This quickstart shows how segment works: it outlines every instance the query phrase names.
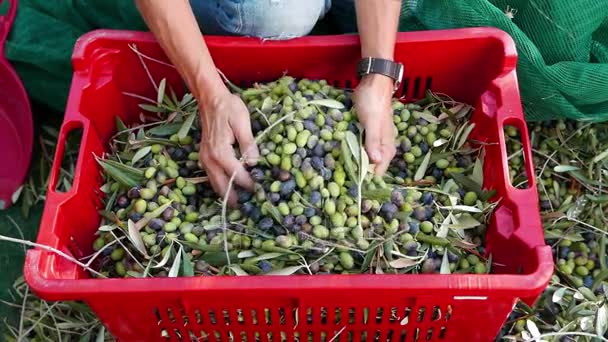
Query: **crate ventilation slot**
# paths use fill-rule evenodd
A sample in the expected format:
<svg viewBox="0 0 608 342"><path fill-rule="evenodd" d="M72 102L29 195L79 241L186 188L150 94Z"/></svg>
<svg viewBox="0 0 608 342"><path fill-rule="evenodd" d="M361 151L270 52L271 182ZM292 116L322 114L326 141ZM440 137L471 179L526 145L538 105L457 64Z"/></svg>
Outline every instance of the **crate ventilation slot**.
<svg viewBox="0 0 608 342"><path fill-rule="evenodd" d="M300 308L287 307L273 308L248 307L227 309L195 309L189 312L183 308L155 309L154 313L157 320L161 336L170 341L189 341L296 342L338 341L353 342L378 342L435 341L444 339L447 329L447 325L453 313L452 305L446 307L434 306L405 307L393 306L371 308L365 307L322 307ZM319 324L324 328L320 330L308 331Z"/></svg>

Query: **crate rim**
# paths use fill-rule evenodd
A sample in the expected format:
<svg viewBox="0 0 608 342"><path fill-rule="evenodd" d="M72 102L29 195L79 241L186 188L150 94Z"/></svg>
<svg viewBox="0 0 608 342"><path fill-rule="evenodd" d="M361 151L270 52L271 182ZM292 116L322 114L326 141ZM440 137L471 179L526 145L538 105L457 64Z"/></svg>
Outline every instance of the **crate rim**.
<svg viewBox="0 0 608 342"><path fill-rule="evenodd" d="M543 245L533 247L535 256L538 262L536 268L527 274L488 274L480 275L462 274L440 275L336 275L315 276L299 275L282 277L280 282L268 282L269 276L248 276L246 283L234 276L216 277L203 277L103 279L88 278L78 279L57 279L42 277L39 271L41 259L52 253L38 248L27 251L24 269L25 279L34 292L51 300L84 300L95 297L100 294L125 294L161 292L193 292L210 294L235 290L273 290L312 291L321 289L332 290L348 288L359 290L381 290L396 291L407 290L452 292L456 290L459 294L500 296L513 295L522 298L529 296L536 296L545 288L553 273L553 260L550 247ZM397 42L420 42L462 40L480 38L494 38L501 43L504 50L504 64L502 75L514 72L517 61L516 45L510 35L504 31L493 27L479 27L430 31L402 32L398 34ZM264 46L303 46L311 44L330 45L334 46L358 44L359 40L357 34L326 36L309 36L286 41L262 41L257 38L238 37L238 43L234 43L235 37L207 36L204 38L216 47L239 45L245 47ZM95 49L91 43L100 40L118 40L123 41L131 39L147 43L156 43L154 36L148 32L100 29L87 33L80 37L76 43L72 58L75 74L80 72L85 73L88 68L85 62ZM59 202L69 201L72 191L59 196ZM156 283L152 291L147 285L152 281ZM76 108L67 107L66 112ZM45 214L50 209L45 207Z"/></svg>

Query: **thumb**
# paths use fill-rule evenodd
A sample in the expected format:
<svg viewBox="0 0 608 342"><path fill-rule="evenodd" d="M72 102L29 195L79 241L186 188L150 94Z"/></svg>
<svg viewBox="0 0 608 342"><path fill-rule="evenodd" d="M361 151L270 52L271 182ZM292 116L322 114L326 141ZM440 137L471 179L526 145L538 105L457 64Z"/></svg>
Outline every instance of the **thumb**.
<svg viewBox="0 0 608 342"><path fill-rule="evenodd" d="M375 124L371 121L366 125L365 130L365 137L366 135L365 144L366 150L370 159L374 163L378 163L382 161L382 154L381 143L382 139L381 132L379 125Z"/></svg>
<svg viewBox="0 0 608 342"><path fill-rule="evenodd" d="M259 157L259 153L255 139L253 136L249 120L234 120L233 124L232 122L233 132L239 144L241 155L245 157L245 161L249 164L253 166Z"/></svg>

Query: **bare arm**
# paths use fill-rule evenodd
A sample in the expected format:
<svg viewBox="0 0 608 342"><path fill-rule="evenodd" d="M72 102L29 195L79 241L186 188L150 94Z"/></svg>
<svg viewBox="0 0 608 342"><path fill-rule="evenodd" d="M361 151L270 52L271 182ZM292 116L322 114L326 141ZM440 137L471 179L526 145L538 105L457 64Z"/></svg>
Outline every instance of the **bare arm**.
<svg viewBox="0 0 608 342"><path fill-rule="evenodd" d="M372 161L376 166L376 173L381 175L385 172L396 152L395 143L395 137L391 103L394 81L387 76L376 74L372 74L363 77L355 92L355 107L361 122L365 129L366 141L365 140L366 149ZM361 51L362 57L373 57L393 60L401 4L401 0L356 0L357 21L361 44Z"/></svg>
<svg viewBox="0 0 608 342"><path fill-rule="evenodd" d="M204 41L188 0L136 0L136 4L149 28L154 34L160 45L185 81L195 97L200 101L218 92L227 90L216 70L215 65Z"/></svg>
<svg viewBox="0 0 608 342"><path fill-rule="evenodd" d="M229 187L230 180L234 175L236 184L246 188L253 188L253 182L239 160L235 158L233 145L238 141L241 152L251 162L258 157L258 150L251 130L249 113L245 105L238 96L231 94L220 77L204 40L188 1L184 0L136 0L139 9L149 28L154 34L159 43L184 80L199 103L201 127L200 159L209 177L210 182L216 192L224 197ZM236 204L236 194L233 186L228 200L232 204Z"/></svg>

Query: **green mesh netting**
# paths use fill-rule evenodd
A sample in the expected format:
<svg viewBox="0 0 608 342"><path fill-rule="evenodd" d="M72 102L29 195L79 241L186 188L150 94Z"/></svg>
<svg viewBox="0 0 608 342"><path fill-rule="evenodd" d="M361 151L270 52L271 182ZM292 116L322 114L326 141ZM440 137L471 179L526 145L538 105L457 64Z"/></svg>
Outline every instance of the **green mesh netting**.
<svg viewBox="0 0 608 342"><path fill-rule="evenodd" d="M582 120L608 120L608 0L596 0L404 0L400 27L402 31L480 26L493 26L509 32L516 42L519 54L518 74L522 99L528 120L540 120L565 117ZM132 0L54 0L21 0L17 19L7 45L7 54L18 70L33 100L62 112L66 101L71 75L70 55L75 40L85 32L98 28L145 29ZM324 22L325 33L336 33L331 26ZM512 16L506 14L510 8L514 12Z"/></svg>

